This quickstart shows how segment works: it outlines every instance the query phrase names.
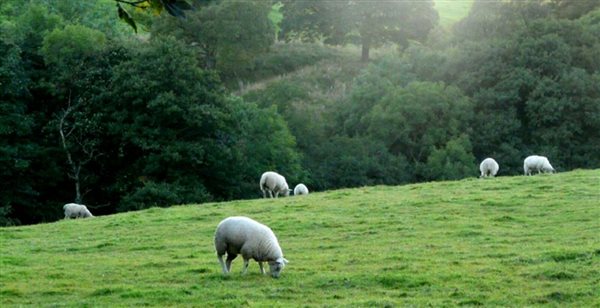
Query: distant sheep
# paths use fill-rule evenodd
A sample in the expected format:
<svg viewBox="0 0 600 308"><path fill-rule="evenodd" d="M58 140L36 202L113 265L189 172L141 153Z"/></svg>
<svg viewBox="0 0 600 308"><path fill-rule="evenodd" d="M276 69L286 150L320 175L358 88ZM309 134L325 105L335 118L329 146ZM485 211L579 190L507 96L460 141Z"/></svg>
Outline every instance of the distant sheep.
<svg viewBox="0 0 600 308"><path fill-rule="evenodd" d="M84 218L93 217L92 213L89 211L85 205L73 203L68 203L63 206L64 213L65 215L65 219L72 218Z"/></svg>
<svg viewBox="0 0 600 308"><path fill-rule="evenodd" d="M546 173L548 172L552 173L556 171L551 165L547 157L535 155L527 157L524 161L524 175L532 175L532 172L537 172L538 174L543 172Z"/></svg>
<svg viewBox="0 0 600 308"><path fill-rule="evenodd" d="M275 278L279 277L282 270L288 262L284 257L276 237L270 228L258 222L247 217L239 216L234 217L229 217L221 221L217 227L214 238L216 253L224 274L227 275L231 270L231 264L238 254L243 255L244 263L242 274L247 272L249 260L253 259L258 262L262 274L266 274L263 267L263 262L268 262L271 276ZM227 253L226 263L223 262L223 255Z"/></svg>
<svg viewBox="0 0 600 308"><path fill-rule="evenodd" d="M300 183L301 184L296 185L294 189L294 195L308 195L309 193L308 189L304 184Z"/></svg>
<svg viewBox="0 0 600 308"><path fill-rule="evenodd" d="M499 169L499 166L497 162L492 158L486 158L481 162L480 167L481 174L480 176L481 178L486 177L494 177L497 173Z"/></svg>
<svg viewBox="0 0 600 308"><path fill-rule="evenodd" d="M284 196L289 196L290 189L289 188L285 178L279 174L271 171L266 171L268 172L263 173L260 180L260 188L263 194L263 198L266 198L267 192L270 198L277 198L280 193Z"/></svg>

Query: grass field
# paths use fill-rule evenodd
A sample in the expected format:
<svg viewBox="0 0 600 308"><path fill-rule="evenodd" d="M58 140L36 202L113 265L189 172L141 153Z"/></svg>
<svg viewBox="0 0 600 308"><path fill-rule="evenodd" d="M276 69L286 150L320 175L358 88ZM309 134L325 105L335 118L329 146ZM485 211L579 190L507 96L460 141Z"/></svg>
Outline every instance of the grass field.
<svg viewBox="0 0 600 308"><path fill-rule="evenodd" d="M439 20L441 27L447 28L451 26L458 21L468 15L470 9L473 3L473 0L434 0L435 4L434 8L438 11L440 19Z"/></svg>
<svg viewBox="0 0 600 308"><path fill-rule="evenodd" d="M254 200L160 208L95 218L0 229L0 306L166 306L433 306L475 305L496 306L600 306L600 169L528 177L520 176L430 183L392 187L380 186L315 193L308 196L263 200ZM213 232L219 221L230 215L246 215L271 226L277 235L289 263L279 280L260 275L257 264L252 261L247 276L240 276L242 258L234 260L232 276L222 277L213 246Z"/></svg>

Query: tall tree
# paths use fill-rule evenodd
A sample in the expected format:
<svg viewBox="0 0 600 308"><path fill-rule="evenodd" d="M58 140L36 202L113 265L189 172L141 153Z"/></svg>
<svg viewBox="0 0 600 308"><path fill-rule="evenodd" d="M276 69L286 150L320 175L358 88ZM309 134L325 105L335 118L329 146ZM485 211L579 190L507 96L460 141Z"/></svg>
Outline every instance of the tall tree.
<svg viewBox="0 0 600 308"><path fill-rule="evenodd" d="M101 32L82 26L67 25L64 29L56 29L45 37L41 51L49 70L53 72L48 81L49 85L48 90L57 99L62 107L56 116L56 121L50 121L50 125L58 133L60 145L66 156L67 173L74 183L74 202L81 203L83 198L82 185L84 181L85 167L101 154L99 146L100 142L98 132L101 127L102 120L92 111L92 98L99 93L94 91L100 82L98 73L102 72L89 65L91 61L102 53L105 47L105 36Z"/></svg>
<svg viewBox="0 0 600 308"><path fill-rule="evenodd" d="M10 39L0 35L0 180L0 226L19 223L11 213L16 208L24 207L29 204L34 204L35 191L33 187L29 171L32 164L32 157L37 149L36 144L32 142L33 117L27 113L27 106L30 96L27 88L30 81L25 72L20 48ZM4 30L8 30L4 27L0 26Z"/></svg>
<svg viewBox="0 0 600 308"><path fill-rule="evenodd" d="M336 45L350 43L356 43L362 46L361 60L365 62L369 60L370 49L388 42L396 43L404 47L408 46L408 40L424 40L429 32L438 23L438 15L433 6L433 1L301 1L286 0L282 9L284 14L282 26L286 39L292 39L297 38L310 41L323 38L325 43Z"/></svg>
<svg viewBox="0 0 600 308"><path fill-rule="evenodd" d="M270 1L242 1L224 0L205 5L199 5L197 10L189 13L185 20L175 19L165 16L154 21L152 28L153 36L166 35L174 35L187 43L198 52L198 57L203 68L217 70L224 82L239 82L240 73L252 68L254 58L258 55L267 51L272 44L275 33L275 26L268 16L272 9Z"/></svg>

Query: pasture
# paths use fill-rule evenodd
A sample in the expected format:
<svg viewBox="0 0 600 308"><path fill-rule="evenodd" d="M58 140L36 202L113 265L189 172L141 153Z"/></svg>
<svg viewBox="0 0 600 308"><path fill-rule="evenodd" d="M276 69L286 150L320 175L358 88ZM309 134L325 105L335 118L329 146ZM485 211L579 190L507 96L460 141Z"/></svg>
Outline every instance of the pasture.
<svg viewBox="0 0 600 308"><path fill-rule="evenodd" d="M435 4L434 8L438 11L439 15L439 24L444 28L448 29L455 23L468 15L470 9L473 3L473 0L434 0Z"/></svg>
<svg viewBox="0 0 600 308"><path fill-rule="evenodd" d="M217 306L452 306L456 305L515 306L549 305L560 306L600 306L600 168L529 177L522 176L426 183L400 186L380 186L322 192L300 197L250 200L159 208L100 217L0 229L0 306ZM242 257L233 262L232 275L223 278L214 252L213 233L219 221L230 215L245 215L269 225L277 235L289 264L278 279L260 275L257 262L251 261L247 276L241 276Z"/></svg>

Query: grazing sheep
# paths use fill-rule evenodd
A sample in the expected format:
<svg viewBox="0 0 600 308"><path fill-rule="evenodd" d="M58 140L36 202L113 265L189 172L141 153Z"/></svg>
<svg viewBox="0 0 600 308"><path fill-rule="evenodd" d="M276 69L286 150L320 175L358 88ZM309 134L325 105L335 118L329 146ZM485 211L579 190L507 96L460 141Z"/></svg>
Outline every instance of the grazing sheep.
<svg viewBox="0 0 600 308"><path fill-rule="evenodd" d="M481 178L486 177L494 177L497 173L499 169L499 166L497 162L492 158L486 158L481 162L480 167L481 174L480 176Z"/></svg>
<svg viewBox="0 0 600 308"><path fill-rule="evenodd" d="M258 262L262 274L266 274L263 267L263 262L268 262L272 277L278 278L283 268L288 262L284 257L276 237L270 228L258 222L247 217L239 216L235 217L229 217L221 221L218 225L215 234L215 247L218 259L224 274L227 275L231 269L231 263L240 253L243 257L244 263L242 274L246 273L249 261L251 258ZM223 261L223 255L227 253L226 265Z"/></svg>
<svg viewBox="0 0 600 308"><path fill-rule="evenodd" d="M268 172L263 173L260 180L260 188L263 194L263 197L266 198L266 193L268 192L270 198L273 198L273 194L277 198L280 193L284 196L288 196L290 191L287 183L285 178L279 174L271 171L266 171Z"/></svg>
<svg viewBox="0 0 600 308"><path fill-rule="evenodd" d="M535 155L532 155L527 157L524 161L524 175L532 175L532 172L542 173L542 172L546 173L548 172L552 173L556 170L551 166L547 157Z"/></svg>
<svg viewBox="0 0 600 308"><path fill-rule="evenodd" d="M93 216L86 206L84 205L73 203L68 203L63 206L64 213L65 215L65 219L70 218L84 218L93 217Z"/></svg>
<svg viewBox="0 0 600 308"><path fill-rule="evenodd" d="M308 188L305 185L301 183L297 185L296 185L294 189L294 195L305 195L309 194Z"/></svg>

